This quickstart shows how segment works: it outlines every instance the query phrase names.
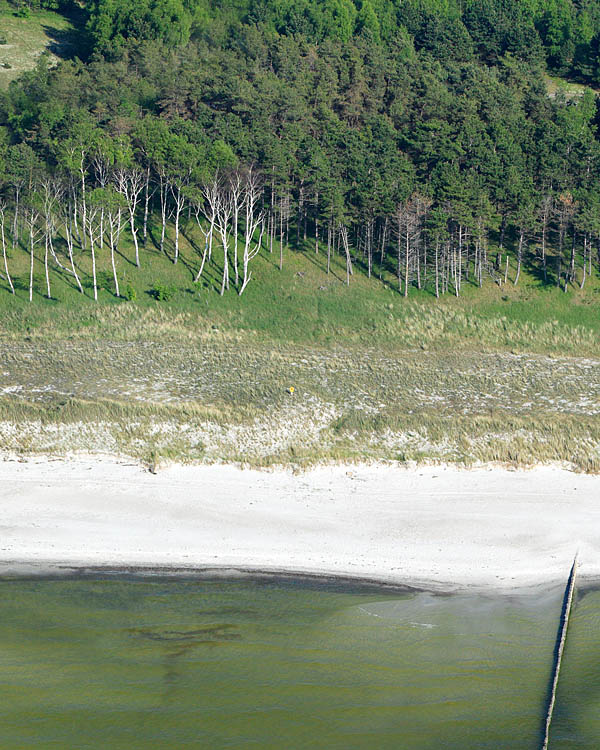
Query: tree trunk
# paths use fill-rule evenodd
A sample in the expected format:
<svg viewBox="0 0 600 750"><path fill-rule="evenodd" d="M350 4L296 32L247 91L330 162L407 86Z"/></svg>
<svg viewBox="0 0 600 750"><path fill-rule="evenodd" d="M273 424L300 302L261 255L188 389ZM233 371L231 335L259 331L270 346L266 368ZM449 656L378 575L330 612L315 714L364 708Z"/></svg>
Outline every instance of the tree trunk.
<svg viewBox="0 0 600 750"><path fill-rule="evenodd" d="M397 271L398 291L401 295L402 291L402 280L401 267L402 263L401 261L402 243L401 222L402 221L398 220L398 228L397 251Z"/></svg>
<svg viewBox="0 0 600 750"><path fill-rule="evenodd" d="M499 250L502 251L503 249L504 240L507 222L506 216L503 212L501 222L500 238L499 245Z"/></svg>
<svg viewBox="0 0 600 750"><path fill-rule="evenodd" d="M138 268L140 267L139 252L139 247L137 235L137 230L135 226L134 213L130 210L130 230L133 238L135 250L135 261Z"/></svg>
<svg viewBox="0 0 600 750"><path fill-rule="evenodd" d="M368 274L368 278L371 278L372 268L372 249L373 229L374 221L370 220L367 225L367 256Z"/></svg>
<svg viewBox="0 0 600 750"><path fill-rule="evenodd" d="M34 257L34 238L33 225L30 230L30 267L29 290L29 301L32 302L33 292L33 279Z"/></svg>
<svg viewBox="0 0 600 750"><path fill-rule="evenodd" d="M234 260L233 258L235 284L237 288L239 282L238 259L238 234L239 212L237 198L234 204L233 217L234 250Z"/></svg>
<svg viewBox="0 0 600 750"><path fill-rule="evenodd" d="M96 258L95 253L93 233L90 226L90 231L89 235L91 252L92 262L93 289L94 299L97 303L98 295L97 288L96 265Z"/></svg>
<svg viewBox="0 0 600 750"><path fill-rule="evenodd" d="M381 281L383 271L383 267L385 258L385 248L387 237L388 219L386 216L384 223L381 239L380 258L379 278Z"/></svg>
<svg viewBox="0 0 600 750"><path fill-rule="evenodd" d="M574 284L576 280L575 277L575 261L576 239L576 231L574 226L573 229L573 233L571 250L570 265L568 277L570 282ZM565 284L565 292L566 290L567 284Z"/></svg>
<svg viewBox="0 0 600 750"><path fill-rule="evenodd" d="M458 258L458 264L455 270L456 274L456 296L459 296L461 287L462 277L462 260L463 238L463 230L462 225L459 225L459 235Z"/></svg>
<svg viewBox="0 0 600 750"><path fill-rule="evenodd" d="M15 210L13 220L13 231L12 246L14 250L18 242L19 237L18 226L18 220L20 201L20 189L17 185L15 188Z"/></svg>
<svg viewBox="0 0 600 750"><path fill-rule="evenodd" d="M209 244L208 235L205 235L205 245L204 249L200 268L194 279L194 283L198 282L203 272L207 256Z"/></svg>
<svg viewBox="0 0 600 750"><path fill-rule="evenodd" d="M72 217L69 211L68 221L65 216L65 236L67 243L68 254L71 267L71 271L76 280L80 293L84 294L84 291L75 267L73 255L73 235L72 230L69 225L72 221Z"/></svg>
<svg viewBox="0 0 600 750"><path fill-rule="evenodd" d="M409 279L409 265L410 243L410 234L409 230L408 217L406 220L405 245L405 266L404 289L404 298L408 297Z"/></svg>
<svg viewBox="0 0 600 750"><path fill-rule="evenodd" d="M546 284L547 280L547 273L546 250L546 245L547 223L545 216L544 219L542 229L542 262L544 281Z"/></svg>
<svg viewBox="0 0 600 750"><path fill-rule="evenodd" d="M520 275L522 262L522 254L524 239L524 229L521 227L519 235L519 239L517 257L517 267L516 274L514 282L515 287L518 283Z"/></svg>
<svg viewBox="0 0 600 750"><path fill-rule="evenodd" d="M300 243L300 235L304 205L304 181L303 178L300 182L299 191L298 205L297 224L297 246L299 249Z"/></svg>
<svg viewBox="0 0 600 750"><path fill-rule="evenodd" d="M72 218L75 231L79 244L79 248L83 249L83 241L80 230L78 224L78 215L77 198L76 193L73 187L73 205ZM85 235L85 227L83 227L84 237Z"/></svg>
<svg viewBox="0 0 600 750"><path fill-rule="evenodd" d="M161 174L159 184L161 208L161 229L160 252L164 254L164 249L166 229L167 198L167 189L166 182Z"/></svg>
<svg viewBox="0 0 600 750"><path fill-rule="evenodd" d="M583 265L582 279L580 283L580 289L583 289L585 284L586 278L587 263L588 241L588 236L585 232L584 237Z"/></svg>
<svg viewBox="0 0 600 750"><path fill-rule="evenodd" d="M340 229L342 243L344 248L346 260L346 280L347 286L349 286L350 276L353 275L353 271L348 239L348 232L346 227L343 225Z"/></svg>
<svg viewBox="0 0 600 750"><path fill-rule="evenodd" d="M177 190L175 208L175 236L174 261L175 265L178 261L179 253L179 236L180 216L183 206L182 196L181 192L181 188L178 186Z"/></svg>
<svg viewBox="0 0 600 750"><path fill-rule="evenodd" d="M46 232L45 239L45 249L44 258L45 274L47 289L47 298L51 300L51 294L49 272L48 260L49 248L49 239L48 232Z"/></svg>
<svg viewBox="0 0 600 750"><path fill-rule="evenodd" d="M319 219L318 208L319 202L318 197L320 193L316 192L315 199L315 254L319 254Z"/></svg>
<svg viewBox="0 0 600 750"><path fill-rule="evenodd" d="M439 280L438 273L439 275L438 262L439 244L439 240L436 239L435 250L435 292L436 298L439 298Z"/></svg>
<svg viewBox="0 0 600 750"><path fill-rule="evenodd" d="M5 272L10 288L12 294L14 295L15 291L13 283L9 272L7 258L6 240L5 233L5 222L4 215L3 211L0 211L0 238L2 243L3 257Z"/></svg>
<svg viewBox="0 0 600 750"><path fill-rule="evenodd" d="M224 262L222 282L220 293L221 296L223 296L225 289L229 287L229 281L228 258L228 246L227 239L223 236L222 241L224 257Z"/></svg>
<svg viewBox="0 0 600 750"><path fill-rule="evenodd" d="M150 167L147 167L146 172L145 188L144 199L144 206L143 229L143 243L145 248L147 241L147 228L149 211L150 191L149 193L150 171Z"/></svg>
<svg viewBox="0 0 600 750"><path fill-rule="evenodd" d="M115 228L114 219L112 216L111 218L109 240L110 241L111 261L116 297L119 298L120 294L119 284L115 260L115 246L118 239L118 235L121 225L121 215L119 211L116 221L117 221L117 236L115 239Z"/></svg>
<svg viewBox="0 0 600 750"><path fill-rule="evenodd" d="M81 198L82 208L82 225L84 229L83 234L83 249L85 249L85 229L87 217L86 192L85 170L82 165L80 169L81 179L82 194Z"/></svg>
<svg viewBox="0 0 600 750"><path fill-rule="evenodd" d="M280 256L279 269L281 272L283 265L283 249L284 227L283 204L283 194L280 199Z"/></svg>

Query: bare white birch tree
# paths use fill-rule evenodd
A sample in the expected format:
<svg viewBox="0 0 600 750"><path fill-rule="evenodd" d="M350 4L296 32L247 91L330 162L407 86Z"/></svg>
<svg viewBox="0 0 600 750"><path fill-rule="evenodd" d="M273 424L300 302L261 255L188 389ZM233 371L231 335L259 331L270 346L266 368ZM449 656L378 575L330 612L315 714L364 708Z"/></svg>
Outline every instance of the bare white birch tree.
<svg viewBox="0 0 600 750"><path fill-rule="evenodd" d="M229 288L229 243L230 223L233 209L230 188L226 181L222 181L218 193L218 198L216 208L216 226L220 234L223 251L223 273L220 294L222 296L225 290Z"/></svg>
<svg viewBox="0 0 600 750"><path fill-rule="evenodd" d="M67 189L69 197L68 201L62 201L58 204L61 210L61 220L63 224L65 233L65 239L67 246L67 250L70 266L70 270L75 279L80 292L84 293L83 287L76 269L74 261L74 246L73 223L74 219L73 214L73 205L71 201L71 196L70 185Z"/></svg>
<svg viewBox="0 0 600 750"><path fill-rule="evenodd" d="M144 189L148 190L146 179L148 178L141 170L135 167L132 168L120 167L115 170L115 182L118 192L124 197L129 218L130 231L133 239L135 251L135 262L137 267L140 267L138 232L135 221L136 213L141 194ZM145 209L147 212L147 205Z"/></svg>
<svg viewBox="0 0 600 750"><path fill-rule="evenodd" d="M39 196L32 194L30 203L27 208L25 216L26 225L28 230L28 241L30 253L29 295L29 301L31 302L33 297L34 261L34 253L35 245L39 242L43 229L40 221L41 215L36 205L35 199Z"/></svg>
<svg viewBox="0 0 600 750"><path fill-rule="evenodd" d="M92 262L92 277L94 299L97 303L98 297L95 245L99 242L100 232L100 225L99 216L101 208L101 201L95 194L94 199L88 204L86 213L87 231L87 235L89 239Z"/></svg>
<svg viewBox="0 0 600 750"><path fill-rule="evenodd" d="M111 264L115 289L115 295L120 298L120 291L115 259L115 253L123 227L123 221L124 201L122 195L108 188L105 196L104 207L109 229L109 244L111 256Z"/></svg>
<svg viewBox="0 0 600 750"><path fill-rule="evenodd" d="M233 256L234 282L237 287L239 282L238 259L238 245L239 217L240 211L243 207L245 196L245 185L243 185L241 170L237 168L229 176L229 191L231 203L233 225L232 229L233 237Z"/></svg>
<svg viewBox="0 0 600 750"><path fill-rule="evenodd" d="M185 190L186 180L179 175L168 180L169 189L174 201L173 215L175 219L174 226L175 231L174 254L173 262L176 264L178 262L179 254L180 218L186 203L186 197Z"/></svg>
<svg viewBox="0 0 600 750"><path fill-rule="evenodd" d="M243 275L242 284L239 293L240 297L252 277L249 268L250 261L257 256L261 248L265 222L264 211L257 209L263 190L262 180L252 165L246 172L243 188L243 206L245 213L245 228L243 258ZM251 247L255 233L260 225L260 236L254 247Z"/></svg>
<svg viewBox="0 0 600 750"><path fill-rule="evenodd" d="M10 287L11 292L14 296L15 292L13 283L9 272L7 255L6 238L5 228L6 214L6 203L0 199L0 240L2 244L3 260L6 277Z"/></svg>
<svg viewBox="0 0 600 750"><path fill-rule="evenodd" d="M50 254L58 261L53 244L53 236L56 232L56 213L58 201L62 198L62 190L60 182L49 176L45 176L40 181L40 189L42 198L44 242L45 246L44 255L44 264L47 294L47 298L51 300L51 293L49 267L48 259Z"/></svg>
<svg viewBox="0 0 600 750"><path fill-rule="evenodd" d="M211 260L212 254L213 237L217 220L217 213L221 191L219 175L215 173L214 177L202 187L201 194L195 202L195 214L197 223L205 238L205 246L201 266L194 280L196 282L199 280L204 268L206 260ZM201 223L200 214L204 216L209 225L208 230L204 231Z"/></svg>

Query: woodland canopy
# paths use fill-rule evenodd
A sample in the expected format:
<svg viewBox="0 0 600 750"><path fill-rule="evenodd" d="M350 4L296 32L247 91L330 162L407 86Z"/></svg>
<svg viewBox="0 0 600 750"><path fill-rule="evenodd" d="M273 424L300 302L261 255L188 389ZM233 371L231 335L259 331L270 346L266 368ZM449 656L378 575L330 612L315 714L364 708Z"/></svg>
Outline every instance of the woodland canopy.
<svg viewBox="0 0 600 750"><path fill-rule="evenodd" d="M224 291L233 283L241 292L250 278L249 263L261 249L290 246L345 254L349 279L358 264L367 274L393 272L403 293L434 278L436 294L457 293L465 279L481 284L487 274L501 284L509 255L518 276L523 263L551 285L582 285L598 265L600 242L600 156L596 86L600 81L600 0L250 0L237 2L194 0L91 0L86 6L81 48L54 67L44 55L35 70L24 74L0 95L0 216L5 257L19 245L33 257L38 247L45 247L45 260L64 264L77 277L77 260L104 245L114 250L124 232L129 233L140 265L138 237L146 239L148 221L157 221L163 250L168 225L174 227L173 259L177 261L180 222L195 217L207 244L198 253L197 277L219 248ZM586 84L578 95L547 94L547 71ZM35 13L36 4L18 1L0 12ZM70 12L69 3L41 0L37 4Z"/></svg>

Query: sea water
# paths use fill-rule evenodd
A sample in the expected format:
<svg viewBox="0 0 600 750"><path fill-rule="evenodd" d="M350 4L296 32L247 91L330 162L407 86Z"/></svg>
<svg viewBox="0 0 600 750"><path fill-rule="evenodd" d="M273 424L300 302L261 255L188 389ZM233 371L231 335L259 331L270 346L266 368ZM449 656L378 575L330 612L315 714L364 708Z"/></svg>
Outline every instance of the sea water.
<svg viewBox="0 0 600 750"><path fill-rule="evenodd" d="M431 749L462 750L539 748L563 592L561 588L523 595L459 594L450 596L290 580L186 580L112 577L0 581L0 748L140 748L230 748ZM550 748L600 748L600 592L579 593L565 651Z"/></svg>

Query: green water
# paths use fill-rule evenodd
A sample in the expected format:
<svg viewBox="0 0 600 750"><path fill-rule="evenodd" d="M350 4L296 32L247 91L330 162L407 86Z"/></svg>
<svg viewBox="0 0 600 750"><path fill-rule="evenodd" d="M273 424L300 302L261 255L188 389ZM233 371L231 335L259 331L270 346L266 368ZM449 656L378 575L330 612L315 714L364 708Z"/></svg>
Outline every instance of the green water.
<svg viewBox="0 0 600 750"><path fill-rule="evenodd" d="M560 678L551 736L551 750L587 750L591 748L600 749L600 591L595 590L579 594L571 617Z"/></svg>
<svg viewBox="0 0 600 750"><path fill-rule="evenodd" d="M522 597L447 596L396 593L293 582L254 581L73 579L0 582L0 748L267 748L496 749L538 748L562 594L560 590ZM599 594L593 591L578 601L561 680L552 748L600 748Z"/></svg>

